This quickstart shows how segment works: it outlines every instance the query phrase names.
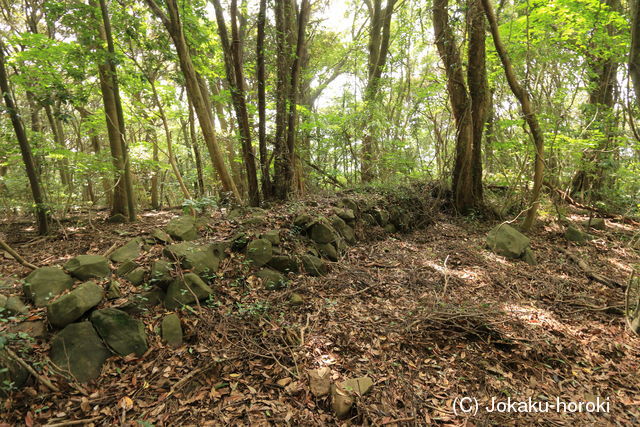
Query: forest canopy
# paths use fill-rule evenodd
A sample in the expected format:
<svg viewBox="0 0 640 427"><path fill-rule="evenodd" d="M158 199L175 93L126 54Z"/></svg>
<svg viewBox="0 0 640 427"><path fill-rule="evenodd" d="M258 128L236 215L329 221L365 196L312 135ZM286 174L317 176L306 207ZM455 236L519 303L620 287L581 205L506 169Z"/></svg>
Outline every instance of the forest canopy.
<svg viewBox="0 0 640 427"><path fill-rule="evenodd" d="M528 210L526 230L547 190L559 192L574 201L621 214L638 215L640 190L640 145L637 92L640 85L636 2L609 0L448 1L220 0L5 0L0 3L0 51L3 100L0 127L0 202L5 215L37 214L41 232L46 232L50 221L78 210L109 208L113 220L135 220L139 210L178 206L194 209L231 201L257 206L265 202L288 199L316 191L363 186L387 186L416 179L434 181L449 191L456 211L466 214L490 207L496 214L509 217Z"/></svg>

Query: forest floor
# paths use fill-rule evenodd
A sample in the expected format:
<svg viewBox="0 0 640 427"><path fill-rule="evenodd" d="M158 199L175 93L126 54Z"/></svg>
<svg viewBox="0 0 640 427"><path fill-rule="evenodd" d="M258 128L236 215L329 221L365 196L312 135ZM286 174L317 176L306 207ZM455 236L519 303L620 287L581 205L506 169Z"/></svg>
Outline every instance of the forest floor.
<svg viewBox="0 0 640 427"><path fill-rule="evenodd" d="M0 419L11 424L63 424L74 419L96 424L145 425L332 425L345 423L334 418L328 397L315 398L310 392L306 369L330 366L334 380L368 376L375 382L371 392L357 400L350 423L365 425L628 425L640 423L640 338L631 335L623 317L625 287L607 287L586 277L585 272L567 257L566 250L585 261L592 270L620 284L626 284L633 268L640 263L639 253L628 244L639 228L607 220L607 231L592 230L596 238L582 246L568 245L563 237L564 227L551 220L543 221L531 235L531 244L540 265L534 266L496 256L485 248L484 237L496 222L469 221L440 214L432 225L410 233L389 235L370 230L356 230L368 239L358 241L324 277L296 276L284 291L267 291L250 278L238 281L235 270L247 267L232 256L223 265L216 301L181 312L186 344L176 350L166 347L154 331L166 310L157 308L144 315L150 339L150 349L142 358L110 358L97 382L84 385L56 381L62 390L55 394L34 383L3 402ZM161 225L178 212L145 213L134 225L114 225L95 220L93 227L65 222L66 232L54 239L37 239L19 223L0 227L10 244L30 261L40 265L57 264L80 253L103 253L116 241L125 241ZM608 413L563 413L562 408L550 407L548 413L488 413L493 398L499 401L572 402L608 401ZM224 238L234 232L234 225L215 214L204 239ZM453 403L464 396L479 401L478 413L464 415ZM29 273L7 257L0 260L1 277ZM49 343L38 340L32 360L44 360ZM286 208L269 213L272 225L286 219ZM304 296L303 306L287 304L292 291ZM31 313L31 320L45 317L42 309ZM579 222L588 218L574 213L569 219Z"/></svg>

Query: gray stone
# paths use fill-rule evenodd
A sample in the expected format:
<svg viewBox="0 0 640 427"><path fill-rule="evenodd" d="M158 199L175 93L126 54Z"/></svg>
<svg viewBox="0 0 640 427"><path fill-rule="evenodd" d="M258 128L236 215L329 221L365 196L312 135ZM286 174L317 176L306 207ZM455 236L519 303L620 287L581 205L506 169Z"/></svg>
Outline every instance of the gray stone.
<svg viewBox="0 0 640 427"><path fill-rule="evenodd" d="M299 273L299 267L298 263L294 257L285 255L278 255L274 257L269 261L268 266L274 269L284 273L288 273L290 272L295 273Z"/></svg>
<svg viewBox="0 0 640 427"><path fill-rule="evenodd" d="M51 298L60 294L64 291L71 288L73 284L73 278L67 274L62 269L55 267L43 267L35 270L26 277L23 291L26 297L34 302L37 307L42 307L46 305Z"/></svg>
<svg viewBox="0 0 640 427"><path fill-rule="evenodd" d="M334 215L330 218L331 224L336 231L344 238L347 243L352 244L356 244L355 232L353 228L346 223L346 222L336 215Z"/></svg>
<svg viewBox="0 0 640 427"><path fill-rule="evenodd" d="M265 239L255 239L247 245L246 253L247 259L251 261L254 266L260 267L268 263L272 259L273 255L272 246L271 242Z"/></svg>
<svg viewBox="0 0 640 427"><path fill-rule="evenodd" d="M165 228L166 232L173 238L180 241L189 241L197 239L199 237L196 225L196 219L191 216L183 216L172 219Z"/></svg>
<svg viewBox="0 0 640 427"><path fill-rule="evenodd" d="M207 299L214 292L200 277L193 273L187 273L181 278L175 280L169 285L165 299L165 307L169 309L173 309L181 307L183 305L191 304L199 300Z"/></svg>
<svg viewBox="0 0 640 427"><path fill-rule="evenodd" d="M585 227L594 229L599 230L606 230L607 226L604 218L592 218L589 220L585 221L584 225Z"/></svg>
<svg viewBox="0 0 640 427"><path fill-rule="evenodd" d="M160 242L166 244L171 243L174 241L168 233L161 229L156 229L152 232L151 236L156 240Z"/></svg>
<svg viewBox="0 0 640 427"><path fill-rule="evenodd" d="M165 342L172 347L178 347L182 345L183 333L180 320L177 314L173 313L166 316L162 319L161 326L162 337Z"/></svg>
<svg viewBox="0 0 640 427"><path fill-rule="evenodd" d="M358 211L358 207L357 203L353 200L348 198L342 198L340 202L339 201L339 206L344 208L349 209L353 212L357 212Z"/></svg>
<svg viewBox="0 0 640 427"><path fill-rule="evenodd" d="M397 230L395 225L391 223L387 223L383 228L385 232L390 233L395 233Z"/></svg>
<svg viewBox="0 0 640 427"><path fill-rule="evenodd" d="M336 231L327 223L322 220L314 223L311 228L310 238L317 243L323 244L326 243L331 243L337 239Z"/></svg>
<svg viewBox="0 0 640 427"><path fill-rule="evenodd" d="M321 276L327 273L328 269L326 263L321 259L315 256L311 255L303 255L301 258L306 273L312 276Z"/></svg>
<svg viewBox="0 0 640 427"><path fill-rule="evenodd" d="M196 245L195 243L183 242L166 246L163 251L164 255L168 258L179 262L182 267L191 271L205 278L216 273L219 267L220 259L215 256L211 245Z"/></svg>
<svg viewBox="0 0 640 427"><path fill-rule="evenodd" d="M79 255L67 262L63 267L73 276L81 280L88 280L98 278L98 279L106 277L111 274L108 261L105 257L98 255Z"/></svg>
<svg viewBox="0 0 640 427"><path fill-rule="evenodd" d="M371 214L379 225L383 227L389 222L390 216L388 212L386 210L382 209L375 209L371 211Z"/></svg>
<svg viewBox="0 0 640 427"><path fill-rule="evenodd" d="M44 321L24 321L13 325L9 327L9 332L16 334L25 334L34 339L43 339L46 334L46 326Z"/></svg>
<svg viewBox="0 0 640 427"><path fill-rule="evenodd" d="M157 260L152 264L150 276L150 283L159 287L163 289L166 289L173 279L171 272L173 271L173 264L170 263L164 260Z"/></svg>
<svg viewBox="0 0 640 427"><path fill-rule="evenodd" d="M411 219L408 213L399 207L396 207L392 209L390 217L390 222L395 226L396 230L404 232L408 231L410 228L410 223Z"/></svg>
<svg viewBox="0 0 640 427"><path fill-rule="evenodd" d="M118 224L119 223L124 223L128 222L128 220L126 216L122 214L119 213L112 216L107 219L107 222L112 223Z"/></svg>
<svg viewBox="0 0 640 427"><path fill-rule="evenodd" d="M80 285L69 293L58 298L47 305L47 317L49 321L54 327L61 328L77 320L86 312L100 303L104 296L104 292L102 288L94 282L87 282Z"/></svg>
<svg viewBox="0 0 640 427"><path fill-rule="evenodd" d="M260 237L263 239L267 240L271 242L271 244L276 246L280 244L281 240L280 239L280 235L278 230L273 230L263 233Z"/></svg>
<svg viewBox="0 0 640 427"><path fill-rule="evenodd" d="M265 288L269 290L276 290L283 289L286 285L287 280L284 275L274 270L266 268L268 269L262 269L255 275L260 278Z"/></svg>
<svg viewBox="0 0 640 427"><path fill-rule="evenodd" d="M362 396L366 394L370 391L373 386L373 382L371 378L367 377L361 377L357 378L349 379L338 384L342 389L358 396Z"/></svg>
<svg viewBox="0 0 640 427"><path fill-rule="evenodd" d="M111 300L116 299L122 297L122 293L119 287L118 281L112 280L109 285L108 288L106 295L107 299Z"/></svg>
<svg viewBox="0 0 640 427"><path fill-rule="evenodd" d="M7 297L3 295L0 295L0 308L4 309L5 312L11 315L27 314L30 310L18 296L11 296Z"/></svg>
<svg viewBox="0 0 640 427"><path fill-rule="evenodd" d="M297 215L293 222L294 226L300 229L305 230L310 226L313 221L313 220L312 216L306 213L302 213L298 215Z"/></svg>
<svg viewBox="0 0 640 427"><path fill-rule="evenodd" d="M127 274L125 278L131 283L135 286L138 286L144 282L146 271L143 267L138 267Z"/></svg>
<svg viewBox="0 0 640 427"><path fill-rule="evenodd" d="M289 300L289 304L293 306L299 306L303 304L304 303L304 299L303 298L300 294L296 293L292 293Z"/></svg>
<svg viewBox="0 0 640 427"><path fill-rule="evenodd" d="M87 382L97 378L100 374L103 363L111 354L101 340L90 322L82 322L78 323L73 323L67 326L52 339L50 357L52 362L60 369L63 375L70 375L80 382Z"/></svg>
<svg viewBox="0 0 640 427"><path fill-rule="evenodd" d="M584 243L589 240L593 240L593 236L583 232L573 226L569 226L565 233L565 239L571 242L578 243Z"/></svg>
<svg viewBox="0 0 640 427"><path fill-rule="evenodd" d="M323 244L316 244L316 248L319 252L321 254L327 258L328 259L335 262L338 261L338 252L336 248L330 243L327 243Z"/></svg>
<svg viewBox="0 0 640 427"><path fill-rule="evenodd" d="M30 374L25 368L12 358L9 355L4 349L0 348L0 396L7 396L6 384L10 384L12 389L15 390L22 388L26 383L29 378Z"/></svg>
<svg viewBox="0 0 640 427"><path fill-rule="evenodd" d="M98 334L111 349L120 356L125 356L133 353L137 356L142 356L147 350L147 345L145 329L142 321L134 319L125 312L114 308L104 308L106 309L96 310L91 314L90 319Z"/></svg>
<svg viewBox="0 0 640 427"><path fill-rule="evenodd" d="M139 266L135 261L130 260L125 262L118 267L116 271L116 274L121 277L124 277Z"/></svg>
<svg viewBox="0 0 640 427"><path fill-rule="evenodd" d="M345 208L341 209L334 209L335 214L339 217L345 221L350 222L355 220L355 215L354 210L348 208Z"/></svg>
<svg viewBox="0 0 640 427"><path fill-rule="evenodd" d="M534 266L538 265L538 263L535 254L531 248L527 247L523 256L523 260L528 264Z"/></svg>
<svg viewBox="0 0 640 427"><path fill-rule="evenodd" d="M523 256L530 242L528 238L514 228L507 224L499 224L488 233L486 240L487 246L494 252L502 256L513 259L517 259Z"/></svg>
<svg viewBox="0 0 640 427"><path fill-rule="evenodd" d="M121 263L134 260L136 258L140 255L141 239L136 238L131 240L124 245L117 249L110 255L110 259L114 262Z"/></svg>

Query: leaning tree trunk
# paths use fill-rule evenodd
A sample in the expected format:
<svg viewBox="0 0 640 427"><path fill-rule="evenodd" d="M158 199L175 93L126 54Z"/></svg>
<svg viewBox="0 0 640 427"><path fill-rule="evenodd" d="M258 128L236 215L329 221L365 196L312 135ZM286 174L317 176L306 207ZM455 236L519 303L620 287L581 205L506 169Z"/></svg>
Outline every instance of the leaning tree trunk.
<svg viewBox="0 0 640 427"><path fill-rule="evenodd" d="M10 91L8 77L5 65L4 43L0 37L0 90L3 96L6 108L9 114L18 142L29 182L34 202L39 234L44 235L49 232L49 215L41 188L39 178L28 139Z"/></svg>
<svg viewBox="0 0 640 427"><path fill-rule="evenodd" d="M640 23L640 0L633 0L630 2L632 9L631 43L629 59L629 72L633 85L637 103L640 103Z"/></svg>
<svg viewBox="0 0 640 427"><path fill-rule="evenodd" d="M522 226L522 230L526 232L530 230L535 221L540 201L540 197L544 176L544 137L538 121L532 107L529 94L525 88L520 85L517 79L510 60L500 37L499 30L496 17L492 6L490 0L481 0L484 8L485 14L488 20L495 47L503 66L508 83L514 95L518 100L534 141L535 154L533 188L529 208Z"/></svg>

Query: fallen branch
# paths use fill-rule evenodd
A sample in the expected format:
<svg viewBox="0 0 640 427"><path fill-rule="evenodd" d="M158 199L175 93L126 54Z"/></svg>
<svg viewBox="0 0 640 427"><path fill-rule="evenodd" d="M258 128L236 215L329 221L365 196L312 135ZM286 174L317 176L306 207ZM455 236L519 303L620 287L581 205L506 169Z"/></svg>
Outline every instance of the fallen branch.
<svg viewBox="0 0 640 427"><path fill-rule="evenodd" d="M118 248L118 244L116 241L110 248L106 250L103 254L104 257L108 257Z"/></svg>
<svg viewBox="0 0 640 427"><path fill-rule="evenodd" d="M607 278L599 274L594 272L589 268L585 262L578 257L567 250L562 248L562 252L564 252L570 260L571 260L591 279L595 281L605 285L609 287L617 287L622 288L624 286L618 282Z"/></svg>
<svg viewBox="0 0 640 427"><path fill-rule="evenodd" d="M638 300L636 306L632 315L629 315L629 309L630 289L635 277L635 272L633 272L626 287L625 292L625 302L624 311L625 323L629 328L636 336L640 336L640 295L638 296Z"/></svg>
<svg viewBox="0 0 640 427"><path fill-rule="evenodd" d="M46 424L42 427L60 427L78 425L82 425L92 423L101 419L103 417L99 416L98 417L76 420L64 421L59 423L51 424Z"/></svg>
<svg viewBox="0 0 640 427"><path fill-rule="evenodd" d="M342 188L346 187L334 177L319 167L306 160L305 159L305 163L313 169L315 170L335 184L337 186L341 188Z"/></svg>
<svg viewBox="0 0 640 427"><path fill-rule="evenodd" d="M0 239L0 247L1 247L19 263L24 266L30 269L34 270L38 268L38 267L33 264L32 264L27 261L21 256L12 248L7 244L4 240Z"/></svg>
<svg viewBox="0 0 640 427"><path fill-rule="evenodd" d="M559 196L560 199L580 209L581 209L596 213L603 217L620 221L627 224L634 225L640 225L640 222L635 218L629 217L622 215L618 215L612 214L602 209L591 206L586 205L579 202L574 199L566 192L554 186L550 182L545 182L544 185Z"/></svg>
<svg viewBox="0 0 640 427"><path fill-rule="evenodd" d="M16 354L9 348L5 347L6 353L14 360L24 368L40 382L52 391L55 392L59 392L59 389L54 385L53 385L49 379L39 374L26 362L22 358Z"/></svg>

